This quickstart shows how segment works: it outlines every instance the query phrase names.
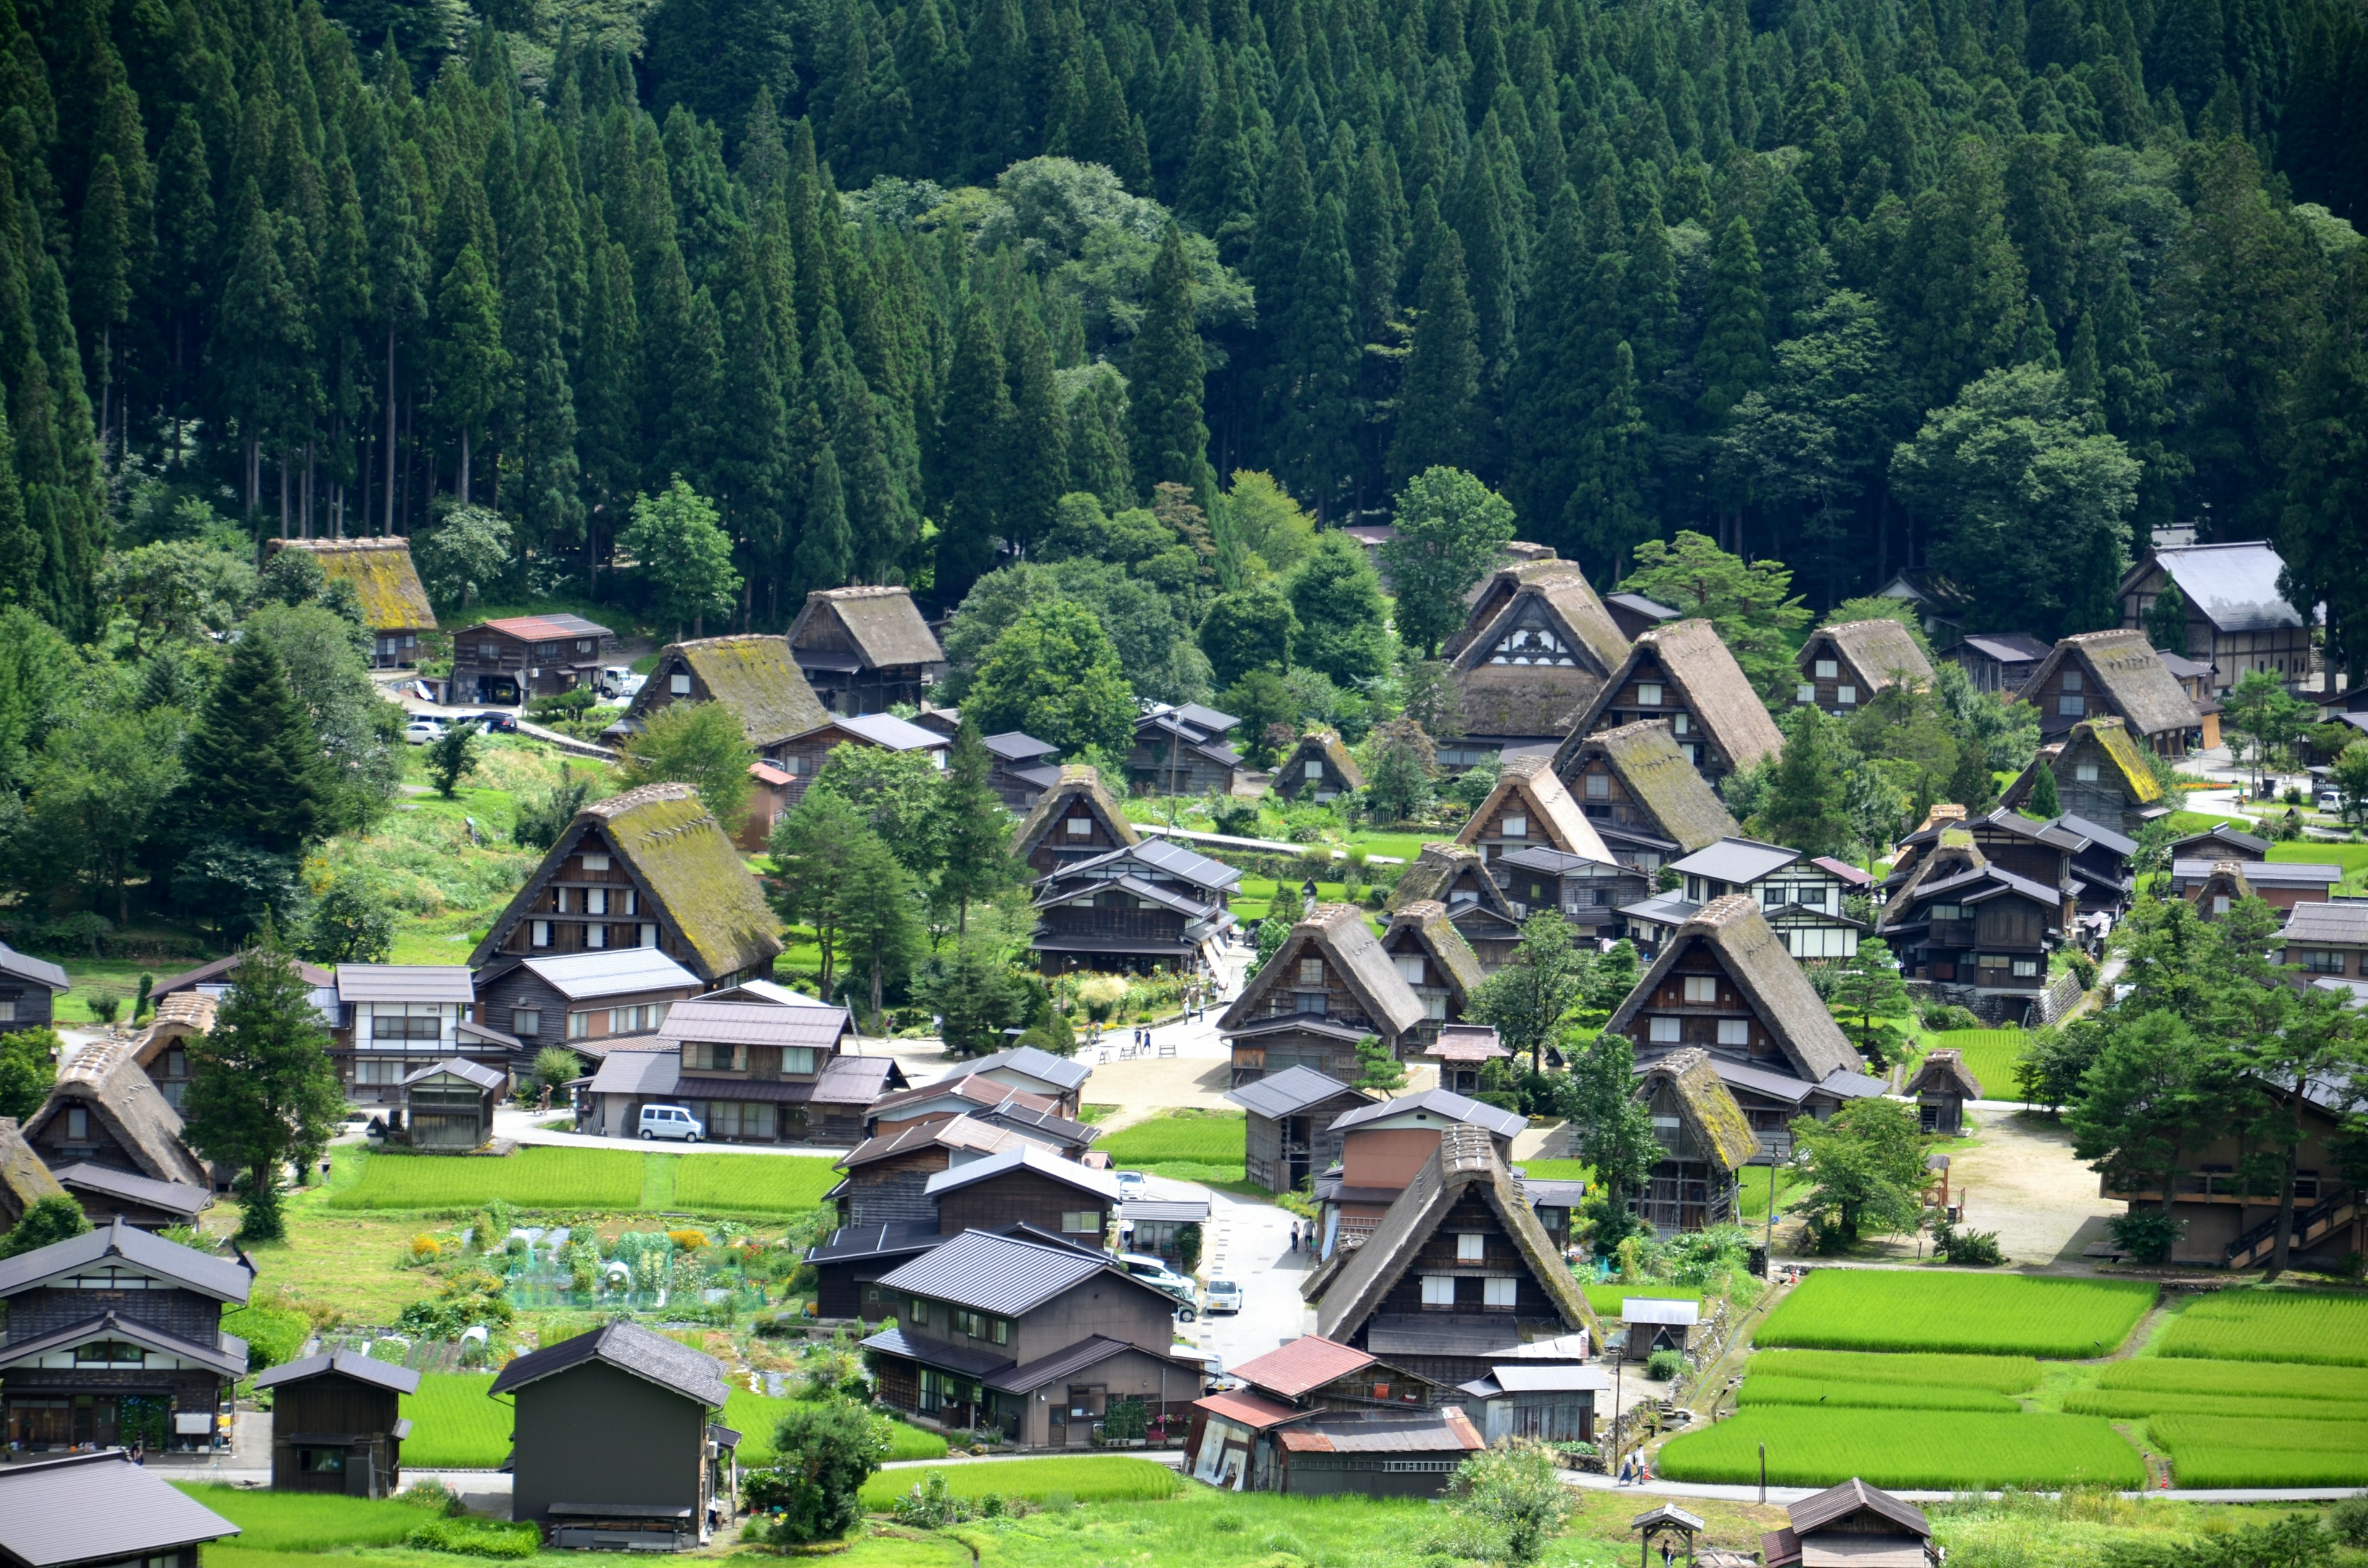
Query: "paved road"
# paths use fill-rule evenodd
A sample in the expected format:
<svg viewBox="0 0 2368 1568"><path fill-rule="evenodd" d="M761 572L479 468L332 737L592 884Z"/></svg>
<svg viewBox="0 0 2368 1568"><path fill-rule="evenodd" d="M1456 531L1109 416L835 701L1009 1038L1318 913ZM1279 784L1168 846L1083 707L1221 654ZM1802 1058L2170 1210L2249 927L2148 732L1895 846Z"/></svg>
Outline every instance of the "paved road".
<svg viewBox="0 0 2368 1568"><path fill-rule="evenodd" d="M1566 1471L1559 1472L1565 1484L1598 1491L1611 1491L1645 1497L1701 1498L1754 1504L1764 1499L1758 1486L1656 1482L1622 1485L1604 1474ZM2290 1489L2167 1490L2127 1492L2121 1494L2132 1498L2156 1498L2203 1503L2288 1503L2331 1502L2359 1494L2357 1488L2294 1488ZM1789 1506L1816 1494L1818 1489L1771 1485L1765 1490L1764 1502L1776 1506ZM1942 1503L1965 1495L1956 1492L1899 1490L1891 1494L1913 1502ZM1984 1495L1995 1498L2004 1494L1991 1492ZM2054 1496L2044 1493L2021 1495Z"/></svg>
<svg viewBox="0 0 2368 1568"><path fill-rule="evenodd" d="M547 1114L510 1108L496 1108L494 1136L518 1143L616 1150L626 1149L662 1153L680 1153L693 1148L700 1153L837 1159L848 1151L839 1146L768 1145L704 1142L692 1145L605 1137L545 1129L536 1124L566 1114L559 1109Z"/></svg>
<svg viewBox="0 0 2368 1568"><path fill-rule="evenodd" d="M1204 1317L1185 1331L1197 1345L1220 1356L1222 1368L1230 1369L1314 1330L1314 1312L1300 1298L1298 1288L1310 1261L1306 1253L1293 1254L1289 1245L1292 1216L1278 1207L1248 1200L1223 1191L1208 1191L1212 1211L1206 1231L1202 1273L1204 1279L1228 1279L1243 1287L1244 1304L1240 1313Z"/></svg>

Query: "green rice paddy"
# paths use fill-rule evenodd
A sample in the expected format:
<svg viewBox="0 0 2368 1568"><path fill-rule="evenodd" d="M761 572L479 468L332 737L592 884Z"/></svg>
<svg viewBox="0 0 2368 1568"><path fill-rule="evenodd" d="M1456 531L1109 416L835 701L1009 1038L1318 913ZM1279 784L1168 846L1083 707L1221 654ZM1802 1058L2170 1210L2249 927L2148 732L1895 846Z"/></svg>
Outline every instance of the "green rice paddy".
<svg viewBox="0 0 2368 1568"><path fill-rule="evenodd" d="M494 1378L491 1373L423 1373L417 1392L401 1396L401 1415L413 1422L412 1436L404 1441L401 1458L406 1469L497 1469L509 1458L514 1411L507 1400L495 1400L486 1393Z"/></svg>
<svg viewBox="0 0 2368 1568"><path fill-rule="evenodd" d="M2099 1376L2098 1387L2106 1390L2152 1391L2169 1393L2328 1402L2353 1402L2368 1404L2368 1370L2275 1363L2212 1361L2143 1356L2107 1366Z"/></svg>
<svg viewBox="0 0 2368 1568"><path fill-rule="evenodd" d="M2009 1415L2019 1413L2020 1406L2008 1395L1976 1388L1880 1381L1823 1381L1759 1375L1757 1371L1747 1377L1736 1396L1739 1407L1776 1405L1841 1408L1977 1411Z"/></svg>
<svg viewBox="0 0 2368 1568"><path fill-rule="evenodd" d="M1116 1167L1130 1168L1180 1162L1217 1165L1242 1164L1246 1157L1246 1117L1240 1112L1213 1113L1176 1110L1105 1135L1095 1147L1109 1155Z"/></svg>
<svg viewBox="0 0 2368 1568"><path fill-rule="evenodd" d="M2164 1358L2297 1363L2368 1368L2368 1295L2232 1290L2207 1296L2185 1309L2164 1338L2157 1353Z"/></svg>
<svg viewBox="0 0 2368 1568"><path fill-rule="evenodd" d="M2091 1388L2067 1391L2062 1405L2066 1414L2096 1415L2122 1421L2162 1415L2207 1415L2295 1422L2333 1422L2360 1420L2368 1416L2368 1407L2339 1402L2281 1398L2250 1399L2223 1395Z"/></svg>
<svg viewBox="0 0 2368 1568"><path fill-rule="evenodd" d="M1040 1503L1059 1494L1078 1502L1145 1501L1169 1497L1182 1488L1181 1477L1167 1466L1132 1457L1059 1457L950 1467L940 1472L908 1469L875 1473L860 1494L864 1507L884 1511L930 1474L944 1474L951 1495L975 1499L992 1493L1009 1498L1024 1498Z"/></svg>
<svg viewBox="0 0 2368 1568"><path fill-rule="evenodd" d="M360 1175L326 1199L331 1209L355 1210L467 1211L500 1198L524 1210L548 1211L657 1210L700 1213L791 1216L812 1210L837 1176L827 1158L790 1155L649 1153L636 1148L612 1150L529 1146L504 1157L359 1153Z"/></svg>
<svg viewBox="0 0 2368 1568"><path fill-rule="evenodd" d="M290 1493L205 1483L176 1483L186 1495L239 1527L241 1534L233 1540L240 1548L263 1551L316 1553L347 1547L396 1545L428 1517L420 1508L405 1504L324 1494ZM209 1547L205 1556L214 1558L217 1549Z"/></svg>
<svg viewBox="0 0 2368 1568"><path fill-rule="evenodd" d="M1985 1099L2017 1099L2015 1064L2032 1038L2028 1032L2016 1028L1999 1029L1972 1029L1941 1031L1930 1036L1928 1047L1958 1049L1965 1065L1981 1084Z"/></svg>
<svg viewBox="0 0 2368 1568"><path fill-rule="evenodd" d="M1814 1272L1774 1310L1754 1336L1757 1345L1772 1347L2010 1354L2071 1358L2102 1358L2120 1346L2154 1301L2156 1288L2144 1282L1927 1272L1823 1269Z"/></svg>
<svg viewBox="0 0 2368 1568"><path fill-rule="evenodd" d="M1715 1426L1678 1436L1660 1450L1658 1471L1668 1480L1741 1484L1758 1480L1760 1445L1766 1448L1767 1478L1772 1484L1822 1486L1853 1475L1882 1487L1934 1490L2021 1488L2055 1490L2070 1484L2136 1488L2146 1479L2139 1454L2102 1419L2080 1416L1952 1411L1938 1420L1930 1410L1833 1409L1766 1404L1746 1408Z"/></svg>
<svg viewBox="0 0 2368 1568"><path fill-rule="evenodd" d="M2040 1378L2040 1364L2032 1357L1933 1354L1889 1354L1782 1349L1759 1352L1749 1361L1750 1375L1798 1381L1839 1381L1896 1383L1982 1390L2002 1394L2019 1392L2035 1386Z"/></svg>

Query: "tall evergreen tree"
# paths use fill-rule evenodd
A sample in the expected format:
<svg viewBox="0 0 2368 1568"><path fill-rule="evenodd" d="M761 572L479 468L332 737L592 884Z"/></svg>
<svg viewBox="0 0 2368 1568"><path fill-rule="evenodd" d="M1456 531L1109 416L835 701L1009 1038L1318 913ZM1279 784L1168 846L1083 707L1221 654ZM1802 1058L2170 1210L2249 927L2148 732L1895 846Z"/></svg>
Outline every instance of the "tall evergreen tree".
<svg viewBox="0 0 2368 1568"><path fill-rule="evenodd" d="M319 838L328 824L330 791L322 744L290 685L286 667L271 639L248 636L238 642L209 698L183 752L185 780L179 792L181 815L193 833L214 835L274 854L290 854Z"/></svg>
<svg viewBox="0 0 2368 1568"><path fill-rule="evenodd" d="M1006 467L1001 484L1003 525L1007 536L1023 556L1050 530L1055 503L1068 489L1067 421L1055 380L1051 344L1032 314L1025 310L1015 311L1007 336L1006 358L1010 406L1008 432L1000 445Z"/></svg>
<svg viewBox="0 0 2368 1568"><path fill-rule="evenodd" d="M1411 352L1407 360L1388 467L1395 483L1434 467L1456 467L1477 461L1485 441L1479 396L1481 364L1476 319L1467 294L1462 243L1452 232L1444 235L1425 273Z"/></svg>
<svg viewBox="0 0 2368 1568"><path fill-rule="evenodd" d="M991 567L1002 528L1003 444L1011 415L1004 361L985 300L974 294L964 314L941 407L935 492L938 510L937 580L942 592L957 596Z"/></svg>
<svg viewBox="0 0 2368 1568"><path fill-rule="evenodd" d="M1203 420L1203 358L1196 320L1191 276L1178 229L1171 223L1163 235L1144 294L1144 312L1130 359L1128 453L1133 479L1144 496L1163 482L1182 484L1204 504L1214 488L1207 457L1208 431Z"/></svg>
<svg viewBox="0 0 2368 1568"><path fill-rule="evenodd" d="M1748 222L1738 214L1722 231L1712 262L1704 335L1695 363L1703 388L1698 403L1703 418L1715 425L1723 422L1735 404L1766 380L1768 369L1767 311L1758 252Z"/></svg>

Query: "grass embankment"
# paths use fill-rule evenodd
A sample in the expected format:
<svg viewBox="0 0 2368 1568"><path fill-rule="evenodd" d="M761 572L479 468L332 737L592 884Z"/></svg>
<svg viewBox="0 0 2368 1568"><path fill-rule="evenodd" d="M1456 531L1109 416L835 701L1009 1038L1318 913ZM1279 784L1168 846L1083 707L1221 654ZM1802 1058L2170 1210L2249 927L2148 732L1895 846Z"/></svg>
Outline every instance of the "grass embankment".
<svg viewBox="0 0 2368 1568"><path fill-rule="evenodd" d="M687 1153L530 1146L501 1158L361 1153L358 1177L328 1197L324 1206L333 1210L456 1211L472 1210L497 1198L529 1210L656 1210L788 1216L810 1211L837 1178L828 1159L814 1156Z"/></svg>

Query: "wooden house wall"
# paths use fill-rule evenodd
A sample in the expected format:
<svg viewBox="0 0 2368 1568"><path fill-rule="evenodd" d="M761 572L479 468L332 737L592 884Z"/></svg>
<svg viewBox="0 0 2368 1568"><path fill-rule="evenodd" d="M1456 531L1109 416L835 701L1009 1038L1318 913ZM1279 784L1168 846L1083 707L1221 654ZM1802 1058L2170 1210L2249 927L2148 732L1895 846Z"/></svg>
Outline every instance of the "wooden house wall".
<svg viewBox="0 0 2368 1568"><path fill-rule="evenodd" d="M54 995L47 985L0 973L0 1033L51 1025L53 1019Z"/></svg>
<svg viewBox="0 0 2368 1568"><path fill-rule="evenodd" d="M1114 889L1096 894L1090 903L1080 901L1055 905L1040 912L1040 923L1046 932L1064 937L1087 937L1150 944L1184 944L1187 917L1180 912L1160 905L1144 909L1133 894Z"/></svg>
<svg viewBox="0 0 2368 1568"><path fill-rule="evenodd" d="M1452 1482L1455 1469L1465 1455L1460 1449L1437 1452L1349 1453L1294 1452L1277 1448L1277 1492L1302 1496L1359 1495L1374 1497L1427 1498L1440 1496Z"/></svg>
<svg viewBox="0 0 2368 1568"><path fill-rule="evenodd" d="M1178 739L1173 758L1169 756L1167 735L1153 741L1138 740L1125 762L1128 781L1141 790L1161 794L1195 795L1206 793L1230 794L1235 770L1217 762L1189 744Z"/></svg>
<svg viewBox="0 0 2368 1568"><path fill-rule="evenodd" d="M1666 719L1671 722L1675 743L1713 787L1734 770L1733 763L1705 727L1700 713L1687 701L1679 687L1668 679L1666 666L1656 653L1646 652L1636 663L1597 723L1597 730L1607 730L1643 721ZM1642 687L1656 684L1660 687L1660 702L1649 706L1642 700Z"/></svg>
<svg viewBox="0 0 2368 1568"><path fill-rule="evenodd" d="M1565 787L1585 814L1598 824L1676 841L1644 801L1630 792L1622 778L1600 753L1590 755L1565 779ZM1611 846L1615 858L1647 873L1656 869L1663 857L1656 853ZM1603 790L1602 795L1589 795L1592 789Z"/></svg>
<svg viewBox="0 0 2368 1568"><path fill-rule="evenodd" d="M1792 1072L1776 1028L1752 1005L1747 994L1736 984L1713 949L1697 937L1676 961L1626 1029L1640 1060L1656 1058L1684 1047L1698 1046L1717 1054L1766 1065L1788 1074ZM1717 1001L1688 1003L1684 999L1684 978L1715 976ZM1649 1017L1655 1014L1679 1017L1679 1038L1674 1041L1652 1040ZM1722 1044L1717 1037L1719 1022L1748 1019L1746 1044Z"/></svg>
<svg viewBox="0 0 2368 1568"><path fill-rule="evenodd" d="M1506 1319L1508 1329L1515 1319L1557 1318L1557 1308L1531 1272L1527 1263L1492 1208L1475 1187L1467 1187L1440 1223L1416 1250L1415 1256L1379 1305L1376 1316L1415 1318L1429 1313L1483 1314ZM1454 1307L1426 1307L1422 1300L1422 1277L1444 1275L1457 1279ZM1517 1278L1515 1304L1492 1308L1485 1303L1484 1280L1489 1277ZM1457 1235L1473 1232L1484 1236L1484 1256L1478 1264L1457 1261Z"/></svg>
<svg viewBox="0 0 2368 1568"><path fill-rule="evenodd" d="M6 1324L9 1335L20 1343L111 1312L127 1321L147 1324L180 1339L209 1347L220 1346L222 1303L199 1292L173 1288L125 1290L44 1288L20 1293L7 1301Z"/></svg>
<svg viewBox="0 0 2368 1568"><path fill-rule="evenodd" d="M1061 811L1048 816L1041 837L1022 847L1022 857L1037 876L1051 875L1069 864L1123 847L1105 823L1096 814L1083 795L1073 795ZM1065 824L1075 817L1087 821L1090 831L1072 835Z"/></svg>
<svg viewBox="0 0 2368 1568"><path fill-rule="evenodd" d="M901 1223L933 1224L937 1220L937 1206L926 1194L927 1180L949 1167L950 1152L934 1146L909 1154L871 1162L847 1174L848 1191L837 1200L843 1226L859 1227Z"/></svg>
<svg viewBox="0 0 2368 1568"><path fill-rule="evenodd" d="M698 1519L707 1500L705 1450L706 1409L696 1402L602 1361L586 1362L519 1388L515 1396L512 1518L547 1522L553 1503L582 1502L688 1507Z"/></svg>
<svg viewBox="0 0 2368 1568"><path fill-rule="evenodd" d="M704 960L679 937L676 923L666 917L652 890L629 869L626 858L617 854L604 829L597 824L586 831L576 849L532 885L529 907L507 932L496 951L520 957L552 956L595 949L587 938L587 927L597 924L606 927L605 949L652 945L696 974ZM609 912L596 915L586 910L586 894L597 890L609 895ZM585 853L609 853L611 861L606 870L587 870L582 862ZM549 923L549 945L534 945L536 922ZM633 893L631 913L619 913L617 894ZM655 944L642 942L642 926L655 926Z"/></svg>
<svg viewBox="0 0 2368 1568"><path fill-rule="evenodd" d="M1090 1240L1098 1243L1107 1232L1110 1201L1022 1167L940 1194L936 1203L938 1225L942 1233L954 1234L970 1228L991 1229L1021 1221L1057 1234L1063 1233L1063 1213L1091 1209L1100 1219Z"/></svg>
<svg viewBox="0 0 2368 1568"><path fill-rule="evenodd" d="M272 1488L289 1491L323 1491L368 1496L391 1494L396 1485L398 1448L392 1431L400 1415L398 1393L333 1372L280 1386L273 1398ZM301 1466L301 1449L347 1448L343 1472L305 1472ZM309 1437L340 1437L358 1439L352 1445L299 1440Z"/></svg>
<svg viewBox="0 0 2368 1568"><path fill-rule="evenodd" d="M67 1099L28 1141L48 1166L53 1169L82 1161L137 1174L153 1175L134 1150L120 1139L96 1102L77 1097ZM83 1112L85 1130L82 1137L70 1136L73 1117L77 1108Z"/></svg>
<svg viewBox="0 0 2368 1568"><path fill-rule="evenodd" d="M1320 801L1327 794L1337 795L1349 793L1352 788L1341 778L1329 757L1318 751L1298 755L1282 769L1275 783L1275 790L1287 799L1296 801L1304 794L1312 794ZM1312 778L1307 776L1307 765L1312 762L1318 767L1317 776Z"/></svg>
<svg viewBox="0 0 2368 1568"><path fill-rule="evenodd" d="M1286 1029L1259 1035L1253 1040L1235 1040L1232 1045L1232 1085L1236 1087L1268 1074L1281 1072L1294 1065L1304 1065L1347 1083L1361 1075L1353 1043L1310 1031Z"/></svg>
<svg viewBox="0 0 2368 1568"><path fill-rule="evenodd" d="M641 1037L655 1031L643 1030L630 1036L609 1036L606 1030L607 1015L615 1009L680 1001L699 994L697 986L681 986L604 997L573 1004L555 987L523 964L480 988L477 1018L484 1026L518 1036L521 1044L511 1063L516 1071L529 1068L538 1051L550 1046L577 1049L588 1042ZM592 1014L597 1031L586 1040L571 1040L567 1035L567 1015L571 1006ZM512 1028L519 1010L538 1012L537 1029L523 1034Z"/></svg>

